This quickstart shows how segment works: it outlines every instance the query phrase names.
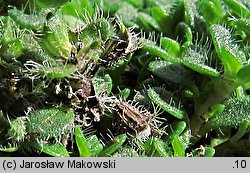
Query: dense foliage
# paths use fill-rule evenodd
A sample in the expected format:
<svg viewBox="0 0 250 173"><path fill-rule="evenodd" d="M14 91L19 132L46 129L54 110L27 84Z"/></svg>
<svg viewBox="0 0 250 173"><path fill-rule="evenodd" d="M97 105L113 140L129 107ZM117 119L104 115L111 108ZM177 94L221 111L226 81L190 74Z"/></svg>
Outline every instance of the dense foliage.
<svg viewBox="0 0 250 173"><path fill-rule="evenodd" d="M109 156L123 157L130 156L149 157L153 156L170 157L250 156L250 67L249 63L250 53L250 1L238 0L97 0L21 0L17 2L9 0L0 1L0 156L80 156L84 157Z"/></svg>

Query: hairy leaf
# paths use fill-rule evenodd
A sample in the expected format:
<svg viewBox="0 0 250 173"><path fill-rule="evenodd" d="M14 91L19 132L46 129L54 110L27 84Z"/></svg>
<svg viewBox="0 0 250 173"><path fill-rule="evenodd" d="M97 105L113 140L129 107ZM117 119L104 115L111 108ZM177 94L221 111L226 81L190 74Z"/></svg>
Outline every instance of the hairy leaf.
<svg viewBox="0 0 250 173"><path fill-rule="evenodd" d="M28 120L26 124L27 128L27 133L32 134L38 137L45 139L47 138L58 137L61 135L66 133L72 128L74 119L74 112L70 109L66 109L64 110L59 108L53 107L52 108L48 108L40 109L34 111L29 115L28 116Z"/></svg>
<svg viewBox="0 0 250 173"><path fill-rule="evenodd" d="M171 98L168 102L164 100L163 96L167 93L166 92L164 89L158 88L152 88L147 91L148 93L148 95L153 102L159 106L164 110L174 116L179 119L181 119L185 117L185 112L180 109L174 105L176 103L171 103ZM166 100L166 97L165 98Z"/></svg>

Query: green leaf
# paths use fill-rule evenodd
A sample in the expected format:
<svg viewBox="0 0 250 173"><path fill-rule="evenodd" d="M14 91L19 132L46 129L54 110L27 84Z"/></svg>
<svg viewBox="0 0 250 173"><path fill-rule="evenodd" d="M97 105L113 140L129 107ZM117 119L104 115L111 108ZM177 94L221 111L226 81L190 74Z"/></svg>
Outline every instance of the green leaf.
<svg viewBox="0 0 250 173"><path fill-rule="evenodd" d="M10 128L8 130L8 136L12 138L12 140L17 141L23 141L25 137L26 133L25 119L26 121L27 119L27 117L19 117L13 120L9 121Z"/></svg>
<svg viewBox="0 0 250 173"><path fill-rule="evenodd" d="M80 38L83 43L85 44L89 44L89 42L92 42L98 40L106 41L111 35L112 33L113 35L112 30L110 24L107 19L103 18L99 18L87 24L81 32Z"/></svg>
<svg viewBox="0 0 250 173"><path fill-rule="evenodd" d="M70 64L67 64L63 66L50 67L46 67L42 66L39 70L42 75L44 75L49 78L54 79L69 77L74 72L76 67L74 65Z"/></svg>
<svg viewBox="0 0 250 173"><path fill-rule="evenodd" d="M237 76L237 80L239 83L239 84L243 85L249 82L250 82L250 74L249 76L250 72L250 65L247 65L245 66L238 71Z"/></svg>
<svg viewBox="0 0 250 173"><path fill-rule="evenodd" d="M222 61L222 57L221 59L225 68L226 68L225 70L225 75L227 75L226 73L226 69L229 71L231 76L236 77L236 76L238 72L242 67L243 66L241 61L240 58L241 56L238 54L234 54L236 53L232 51L236 51L238 50L230 50L223 46L221 50L221 55L222 53L221 57L223 56L223 60ZM239 50L237 51L239 52ZM224 63L223 61L224 60Z"/></svg>
<svg viewBox="0 0 250 173"><path fill-rule="evenodd" d="M157 46L155 42L147 40L146 39L143 43L143 49L147 51L153 55L156 56L160 57L169 62L173 62L180 63L181 61L181 59L175 58L170 54L164 50Z"/></svg>
<svg viewBox="0 0 250 173"><path fill-rule="evenodd" d="M126 140L127 136L126 134L122 134L120 135L114 138L116 139L112 140L114 141L109 143L112 143L104 149L100 155L100 156L105 157L110 156L121 147Z"/></svg>
<svg viewBox="0 0 250 173"><path fill-rule="evenodd" d="M118 96L119 97L120 97L124 100L126 100L129 96L131 92L132 91L128 88L126 88L124 89L117 94Z"/></svg>
<svg viewBox="0 0 250 173"><path fill-rule="evenodd" d="M24 11L19 10L15 8L8 10L8 15L22 28L31 29L33 30L42 32L46 22L46 17L42 15L35 15L31 14L29 15L24 13Z"/></svg>
<svg viewBox="0 0 250 173"><path fill-rule="evenodd" d="M148 31L155 30L160 31L160 28L157 22L149 15L145 13L141 12L140 11L137 15L137 17L139 21L139 26L141 23L141 27L142 27L148 30Z"/></svg>
<svg viewBox="0 0 250 173"><path fill-rule="evenodd" d="M138 14L138 9L136 8L132 5L128 3L123 1L120 1L114 5L113 4L110 8L111 14L112 12L114 13L116 12L121 19L125 26L130 27L132 27L134 24L136 20L136 18ZM136 2L135 0L134 2Z"/></svg>
<svg viewBox="0 0 250 173"><path fill-rule="evenodd" d="M138 157L142 155L139 155L135 149L130 147L124 146L126 147L120 147L117 152L116 152L111 156L114 157Z"/></svg>
<svg viewBox="0 0 250 173"><path fill-rule="evenodd" d="M190 141L192 137L191 131L190 128L187 127L179 136L179 139L182 144L183 148L188 149L186 148L190 147L190 143L192 143Z"/></svg>
<svg viewBox="0 0 250 173"><path fill-rule="evenodd" d="M18 38L17 35L20 31L16 24L11 17L7 16L3 17L1 15L0 22L1 20L0 27L0 34L1 44L6 45L13 41L14 40L16 40Z"/></svg>
<svg viewBox="0 0 250 173"><path fill-rule="evenodd" d="M40 142L38 145L35 145L36 148L41 151L49 155L56 157L70 157L68 152L66 148L60 143L53 144L51 143Z"/></svg>
<svg viewBox="0 0 250 173"><path fill-rule="evenodd" d="M237 0L223 0L226 5L237 15L240 17L246 17L244 18L250 17L250 12L249 8L248 8L239 1Z"/></svg>
<svg viewBox="0 0 250 173"><path fill-rule="evenodd" d="M79 153L80 153L80 157L89 157L90 155L90 150L88 146L87 141L80 127L76 127L75 130L75 138Z"/></svg>
<svg viewBox="0 0 250 173"><path fill-rule="evenodd" d="M148 138L144 143L142 141L138 141L144 144L141 145L140 143L141 147L142 146L145 151L145 153L146 155L151 157L154 156L155 156L156 150L156 148L154 146L154 141L157 140L153 137Z"/></svg>
<svg viewBox="0 0 250 173"><path fill-rule="evenodd" d="M204 157L213 157L215 153L215 149L211 147L205 147L205 153Z"/></svg>
<svg viewBox="0 0 250 173"><path fill-rule="evenodd" d="M161 140L154 140L154 146L157 151L160 155L161 157L165 157L169 156L168 152L166 151L166 147L167 147L166 143L165 143Z"/></svg>
<svg viewBox="0 0 250 173"><path fill-rule="evenodd" d="M167 137L164 137L164 141L168 144L172 142L176 136L180 136L184 131L186 128L186 122L184 121L177 121L175 122L170 125L169 126L166 130L166 133L169 134L165 136Z"/></svg>
<svg viewBox="0 0 250 173"><path fill-rule="evenodd" d="M63 15L69 15L73 16L77 18L82 18L80 19L84 20L83 16L86 14L86 9L88 13L88 15L92 16L94 11L89 1L87 0L70 0L72 1L68 2L61 7L61 11Z"/></svg>
<svg viewBox="0 0 250 173"><path fill-rule="evenodd" d="M32 112L28 115L28 119L29 119L26 124L27 128L27 133L31 134L35 134L40 138L45 139L55 137L60 137L60 135L67 133L72 127L73 126L74 118L74 112L70 109L62 109L54 107L50 108L39 109Z"/></svg>
<svg viewBox="0 0 250 173"><path fill-rule="evenodd" d="M172 56L177 57L178 57L178 56L180 53L180 46L178 42L169 38L166 37L162 37L160 41L160 44L161 46L164 50L169 52Z"/></svg>
<svg viewBox="0 0 250 173"><path fill-rule="evenodd" d="M185 53L182 63L187 67L199 73L209 76L216 77L220 76L220 73L215 69L205 64L208 60L208 58L206 54L204 53L197 52L193 50L190 48L188 48Z"/></svg>
<svg viewBox="0 0 250 173"><path fill-rule="evenodd" d="M90 156L92 157L94 157L98 156L103 149L103 146L100 142L100 141L96 135L92 135L91 137L87 138L87 141L88 147L90 151Z"/></svg>
<svg viewBox="0 0 250 173"><path fill-rule="evenodd" d="M214 129L215 128L230 127L234 127L242 124L246 122L250 121L250 97L248 96L244 96L246 97L236 98L230 99L224 103L225 107L223 111L217 115L212 117L207 123Z"/></svg>
<svg viewBox="0 0 250 173"><path fill-rule="evenodd" d="M172 82L179 85L189 86L189 84L193 83L192 80L191 75L186 68L178 64L171 63L163 60L157 60L149 63L148 67L149 71L150 71L155 75L167 82Z"/></svg>
<svg viewBox="0 0 250 173"><path fill-rule="evenodd" d="M213 106L210 111L207 112L207 114L208 114L206 118L208 119L209 118L213 116L217 115L222 112L224 111L225 107L225 105L223 104L217 104ZM205 118L204 115L203 117Z"/></svg>
<svg viewBox="0 0 250 173"><path fill-rule="evenodd" d="M198 14L195 3L195 0L184 0L185 16L185 22L191 26L194 27L195 25L195 16L198 16Z"/></svg>
<svg viewBox="0 0 250 173"><path fill-rule="evenodd" d="M205 19L205 20L211 24L213 24L218 23L218 22L223 16L222 10L222 6L220 2L221 1L216 0L212 0L208 1L206 0L202 0L198 3L198 7L199 11Z"/></svg>
<svg viewBox="0 0 250 173"><path fill-rule="evenodd" d="M163 31L163 32L168 34L169 35L173 35L174 25L171 17L165 10L158 6L155 6L151 8L151 14L154 19L158 24L160 27L161 31Z"/></svg>
<svg viewBox="0 0 250 173"><path fill-rule="evenodd" d="M173 140L172 145L174 152L174 157L185 157L185 149L180 141L178 136L175 136Z"/></svg>
<svg viewBox="0 0 250 173"><path fill-rule="evenodd" d="M181 119L185 117L185 112L176 107L172 105L171 101L167 103L163 98L163 95L167 95L166 94L166 91L160 88L155 88L157 87L153 88L152 88L147 91L148 95L153 102L159 106L164 110L174 116L179 119ZM165 93L163 93L164 91Z"/></svg>
<svg viewBox="0 0 250 173"><path fill-rule="evenodd" d="M70 0L36 0L34 1L36 6L36 7L41 8L53 8L62 6L63 4L69 1ZM24 0L27 1L31 1L29 0Z"/></svg>
<svg viewBox="0 0 250 173"><path fill-rule="evenodd" d="M246 32L249 36L250 34L250 19L245 18L235 19L234 17L233 21L234 21L236 25L238 30Z"/></svg>
<svg viewBox="0 0 250 173"><path fill-rule="evenodd" d="M217 52L219 53L223 50L221 50L223 46L229 48L230 48L232 40L231 42L231 36L230 31L226 28L220 25L216 24L212 25L211 24L210 30L213 41L214 44Z"/></svg>
<svg viewBox="0 0 250 173"><path fill-rule="evenodd" d="M46 52L53 57L63 57L67 59L70 55L70 54L72 47L72 46L69 39L68 33L68 29L64 22L59 14L56 14L58 15L52 17L47 23L49 23L47 25L48 31L42 37L40 41L41 41L41 45Z"/></svg>
<svg viewBox="0 0 250 173"><path fill-rule="evenodd" d="M127 2L133 5L133 6L138 8L143 6L144 2L144 0L136 0L138 1L130 0L124 0Z"/></svg>
<svg viewBox="0 0 250 173"><path fill-rule="evenodd" d="M181 41L181 43L186 44L188 45L192 43L193 37L191 28L185 23L184 22L180 22L177 26L175 30L175 34L177 35L178 39L182 40Z"/></svg>
<svg viewBox="0 0 250 173"><path fill-rule="evenodd" d="M2 55L6 61L8 61L12 59L16 59L17 58L23 54L26 47L25 46L23 42L18 38L19 39L14 40L7 45L9 47L6 47L5 51L2 51Z"/></svg>
<svg viewBox="0 0 250 173"><path fill-rule="evenodd" d="M197 62L197 64L193 62L190 62L185 60L184 62L183 60L183 64L193 70L199 73L210 76L216 77L220 76L220 74L217 70L213 68L203 64L198 64Z"/></svg>
<svg viewBox="0 0 250 173"><path fill-rule="evenodd" d="M239 50L232 44L231 35L228 29L227 29L220 25L212 25L210 28L210 30L212 38L216 51L224 66L224 75L228 78L235 78L237 74L237 72L241 69L242 65L241 58L240 56L236 56Z"/></svg>
<svg viewBox="0 0 250 173"><path fill-rule="evenodd" d="M13 19L8 16L2 17L1 15L0 20L0 42L1 58L8 62L13 61L11 60L16 59L23 53L24 53L25 46L25 44L22 40L22 33L18 26L17 25L13 20Z"/></svg>
<svg viewBox="0 0 250 173"><path fill-rule="evenodd" d="M104 76L98 75L93 78L92 81L96 94L100 95L101 94L106 93L106 95L109 95L111 93L113 85L112 80L112 79L109 74L105 74Z"/></svg>

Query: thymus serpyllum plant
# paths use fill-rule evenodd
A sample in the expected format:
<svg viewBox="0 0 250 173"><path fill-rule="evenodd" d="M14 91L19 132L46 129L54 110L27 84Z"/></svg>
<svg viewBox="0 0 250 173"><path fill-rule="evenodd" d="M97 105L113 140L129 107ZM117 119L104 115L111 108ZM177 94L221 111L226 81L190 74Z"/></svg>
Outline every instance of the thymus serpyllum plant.
<svg viewBox="0 0 250 173"><path fill-rule="evenodd" d="M132 157L145 156L174 157L250 156L249 131L250 114L249 110L250 68L249 61L250 49L249 45L250 5L247 1L235 0L211 0L178 0L162 1L140 0L136 1L126 0L115 1L111 0L75 0L69 1L23 0L18 2L4 1L0 6L0 155L7 156L39 156L37 155L95 157L99 156Z"/></svg>

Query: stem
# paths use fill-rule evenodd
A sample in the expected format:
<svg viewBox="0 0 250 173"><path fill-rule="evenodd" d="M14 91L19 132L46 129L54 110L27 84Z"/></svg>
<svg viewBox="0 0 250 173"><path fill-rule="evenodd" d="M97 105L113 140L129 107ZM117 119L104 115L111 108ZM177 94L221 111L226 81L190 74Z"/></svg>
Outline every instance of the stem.
<svg viewBox="0 0 250 173"><path fill-rule="evenodd" d="M244 136L248 129L249 123L250 122L245 122L247 123L242 124L239 128L237 132L230 140L230 142L238 142L236 141L240 140L240 138Z"/></svg>
<svg viewBox="0 0 250 173"><path fill-rule="evenodd" d="M209 123L207 123L203 125L195 135L194 137L193 135L193 139L192 137L190 143L193 145L197 142L207 133L212 129L212 125Z"/></svg>
<svg viewBox="0 0 250 173"><path fill-rule="evenodd" d="M203 115L207 113L210 107L215 106L213 105L218 104L225 100L239 85L237 82L233 81L227 80L224 78L215 78L211 81L212 86L211 87L207 87L202 93L198 99L197 99L195 112L193 116L191 118L191 124L192 135L195 136L197 135L199 130L204 122ZM207 92L210 95L206 95ZM203 98L201 97L203 94ZM213 87L212 89L210 88Z"/></svg>

